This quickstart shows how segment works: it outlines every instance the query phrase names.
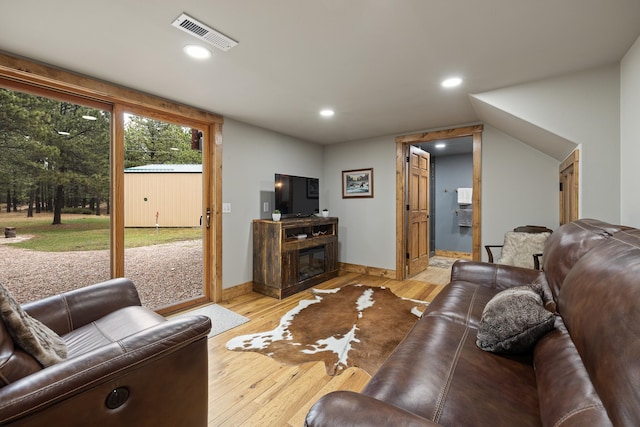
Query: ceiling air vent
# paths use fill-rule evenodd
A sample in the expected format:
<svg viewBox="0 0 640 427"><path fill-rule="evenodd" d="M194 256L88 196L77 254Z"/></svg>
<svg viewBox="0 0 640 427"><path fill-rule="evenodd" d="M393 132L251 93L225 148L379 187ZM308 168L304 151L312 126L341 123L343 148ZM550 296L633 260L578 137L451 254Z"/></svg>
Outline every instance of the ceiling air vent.
<svg viewBox="0 0 640 427"><path fill-rule="evenodd" d="M174 20L172 24L173 26L182 30L224 51L226 51L238 44L239 43L221 33L187 15L183 12L179 17Z"/></svg>

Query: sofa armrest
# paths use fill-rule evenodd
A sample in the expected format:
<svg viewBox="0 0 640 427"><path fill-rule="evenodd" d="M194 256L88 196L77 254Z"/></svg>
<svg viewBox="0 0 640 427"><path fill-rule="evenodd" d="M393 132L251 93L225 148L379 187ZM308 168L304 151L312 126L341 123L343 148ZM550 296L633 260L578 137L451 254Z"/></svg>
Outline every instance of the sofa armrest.
<svg viewBox="0 0 640 427"><path fill-rule="evenodd" d="M69 291L65 293L23 304L22 308L30 315L39 320L58 334L63 335L100 318L118 309L130 306L140 306L141 304L135 285L127 278L118 278Z"/></svg>
<svg viewBox="0 0 640 427"><path fill-rule="evenodd" d="M534 283L546 283L546 279L543 272L536 270L506 265L464 260L459 260L452 265L451 282L460 281L464 281L501 290L516 286Z"/></svg>
<svg viewBox="0 0 640 427"><path fill-rule="evenodd" d="M349 391L335 391L324 396L314 404L307 415L305 422L305 427L364 426L395 426L399 427L440 426L438 424L397 407L369 396Z"/></svg>
<svg viewBox="0 0 640 427"><path fill-rule="evenodd" d="M75 401L83 401L91 408L104 408L104 402L110 390L117 386L128 387L132 393L143 393L147 395L135 397L139 400L152 399L154 392L145 386L146 382L167 378L169 383L177 381L172 375L184 375L189 365L189 357L200 357L187 347L201 339L203 343L204 362L203 371L197 374L206 377L206 338L211 328L211 320L205 316L186 316L169 320L113 343L49 367L0 388L0 425L25 417L46 417L45 409L62 402ZM156 368L154 363L180 353L184 369ZM73 417L75 409L73 405L67 410L63 409L64 417ZM104 395L100 394L96 402L96 390L105 388ZM174 399L173 393L165 393ZM175 385L167 384L168 389Z"/></svg>

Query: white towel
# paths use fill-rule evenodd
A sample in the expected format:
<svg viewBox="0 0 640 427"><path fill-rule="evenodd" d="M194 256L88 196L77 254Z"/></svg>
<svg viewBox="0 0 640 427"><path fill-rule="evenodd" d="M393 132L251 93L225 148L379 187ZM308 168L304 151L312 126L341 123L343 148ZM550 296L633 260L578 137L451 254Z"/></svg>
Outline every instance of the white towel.
<svg viewBox="0 0 640 427"><path fill-rule="evenodd" d="M459 188L457 189L458 195L458 204L472 204L472 188Z"/></svg>

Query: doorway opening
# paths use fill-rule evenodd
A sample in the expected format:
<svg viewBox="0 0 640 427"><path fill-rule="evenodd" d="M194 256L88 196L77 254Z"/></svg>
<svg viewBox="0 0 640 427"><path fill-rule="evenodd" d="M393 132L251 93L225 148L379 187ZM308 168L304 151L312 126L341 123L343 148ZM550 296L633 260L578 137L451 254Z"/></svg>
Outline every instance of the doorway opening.
<svg viewBox="0 0 640 427"><path fill-rule="evenodd" d="M145 305L159 311L193 300L202 300L205 294L203 275L204 271L203 234L203 178L206 173L202 168L202 131L191 127L141 115L125 113L124 160L124 208L125 276L132 279L139 289L140 296Z"/></svg>
<svg viewBox="0 0 640 427"><path fill-rule="evenodd" d="M412 210L411 205L410 187L407 183L410 167L408 162L410 158L409 151L411 146L416 146L423 149L433 143L434 150L436 141L451 140L462 138L467 138L471 145L472 166L471 201L472 210L469 214L471 218L471 259L480 260L480 249L481 235L480 230L481 208L480 202L481 198L481 145L483 125L466 127L400 136L396 138L396 276L399 281L407 278L407 270L408 260L413 257L408 249L408 242L416 236L409 236L416 229L410 227L407 212ZM431 243L428 251L430 255L434 246L432 237L436 237L433 231L434 224L429 224L428 242Z"/></svg>
<svg viewBox="0 0 640 427"><path fill-rule="evenodd" d="M471 136L453 138L426 142L413 145L429 153L431 161L430 176L430 197L431 215L429 240L430 256L441 256L455 258L471 258L472 252L472 239L471 214L474 206L465 198L464 189L471 189L473 181L473 140Z"/></svg>

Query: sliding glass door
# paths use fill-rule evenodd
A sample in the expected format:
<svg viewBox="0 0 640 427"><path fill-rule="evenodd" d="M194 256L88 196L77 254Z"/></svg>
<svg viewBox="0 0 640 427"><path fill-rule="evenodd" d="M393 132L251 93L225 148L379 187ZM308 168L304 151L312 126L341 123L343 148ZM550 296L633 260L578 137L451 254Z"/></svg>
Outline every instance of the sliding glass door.
<svg viewBox="0 0 640 427"><path fill-rule="evenodd" d="M127 113L124 119L124 222L125 261L124 274L136 283L143 303L155 309L164 309L202 299L206 296L204 290L203 215L202 130L144 116Z"/></svg>
<svg viewBox="0 0 640 427"><path fill-rule="evenodd" d="M0 234L4 228L7 238L0 236L0 279L10 290L22 289L19 300L25 302L110 278L130 275L138 287L144 304L164 313L222 298L221 179L222 117L214 114L123 87L0 53ZM160 170L151 171L152 165L159 165Z"/></svg>

